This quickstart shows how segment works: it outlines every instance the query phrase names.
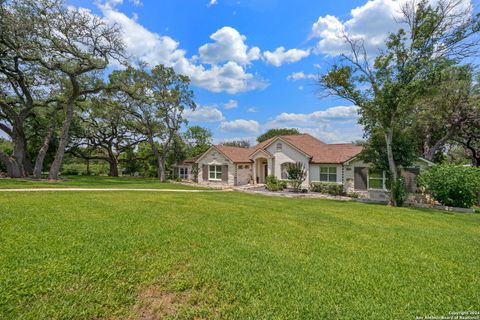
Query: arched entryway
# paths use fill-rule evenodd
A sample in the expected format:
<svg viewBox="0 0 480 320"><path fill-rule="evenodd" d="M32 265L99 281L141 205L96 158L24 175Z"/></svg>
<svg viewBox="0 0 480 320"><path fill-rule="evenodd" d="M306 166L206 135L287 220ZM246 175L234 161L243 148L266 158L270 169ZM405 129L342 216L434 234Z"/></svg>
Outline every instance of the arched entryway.
<svg viewBox="0 0 480 320"><path fill-rule="evenodd" d="M264 184L266 182L266 178L268 174L268 162L267 158L260 157L255 159L255 164L254 162L255 170L255 182L260 184Z"/></svg>

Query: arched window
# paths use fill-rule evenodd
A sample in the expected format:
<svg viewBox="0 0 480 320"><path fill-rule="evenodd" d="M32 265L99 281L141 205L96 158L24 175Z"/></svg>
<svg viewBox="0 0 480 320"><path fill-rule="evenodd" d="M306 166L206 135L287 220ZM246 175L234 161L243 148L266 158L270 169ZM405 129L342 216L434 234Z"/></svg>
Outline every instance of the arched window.
<svg viewBox="0 0 480 320"><path fill-rule="evenodd" d="M290 162L286 162L281 164L281 179L288 179L288 167L292 164L294 163Z"/></svg>

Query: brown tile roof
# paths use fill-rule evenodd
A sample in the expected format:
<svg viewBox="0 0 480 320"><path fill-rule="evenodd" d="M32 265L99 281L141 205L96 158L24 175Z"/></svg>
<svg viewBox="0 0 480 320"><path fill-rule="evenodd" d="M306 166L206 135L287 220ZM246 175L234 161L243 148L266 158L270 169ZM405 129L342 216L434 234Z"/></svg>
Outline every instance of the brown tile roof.
<svg viewBox="0 0 480 320"><path fill-rule="evenodd" d="M332 163L338 164L343 163L352 158L356 156L362 151L362 147L352 144L324 144L323 146L317 149L312 152L312 163Z"/></svg>
<svg viewBox="0 0 480 320"><path fill-rule="evenodd" d="M312 163L323 163L340 164L352 158L360 153L363 147L352 144L327 144L316 138L308 134L301 134L299 135L290 135L278 136L283 140L289 143L310 157ZM259 149L263 149L271 143L276 137L269 139L250 148L231 147L231 146L216 145L214 146L234 162L251 162L250 157L253 153Z"/></svg>
<svg viewBox="0 0 480 320"><path fill-rule="evenodd" d="M251 162L250 158L249 157L253 150L253 148L245 148L228 146L220 145L215 145L216 148L231 160L234 162L238 163L247 162Z"/></svg>
<svg viewBox="0 0 480 320"><path fill-rule="evenodd" d="M352 158L360 153L363 147L352 144L327 144L320 140L308 134L297 135L281 136L282 139L288 142L311 157L311 163L342 163Z"/></svg>

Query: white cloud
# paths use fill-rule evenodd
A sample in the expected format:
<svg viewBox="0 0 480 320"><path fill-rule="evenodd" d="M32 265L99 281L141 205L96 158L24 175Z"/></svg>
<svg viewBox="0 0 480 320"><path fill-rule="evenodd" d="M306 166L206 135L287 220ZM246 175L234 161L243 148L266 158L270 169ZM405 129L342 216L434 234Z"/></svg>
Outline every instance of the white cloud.
<svg viewBox="0 0 480 320"><path fill-rule="evenodd" d="M307 79L316 79L317 77L317 75L313 74L307 74L303 72L294 72L287 76L287 80L298 81L296 80Z"/></svg>
<svg viewBox="0 0 480 320"><path fill-rule="evenodd" d="M135 6L142 6L143 4L141 0L130 0L131 3Z"/></svg>
<svg viewBox="0 0 480 320"><path fill-rule="evenodd" d="M253 107L251 107L247 109L247 112L252 113L256 113L257 111L257 109Z"/></svg>
<svg viewBox="0 0 480 320"><path fill-rule="evenodd" d="M282 113L276 116L273 120L273 122L278 123L287 123L307 125L319 124L328 122L332 121L341 122L356 122L358 115L358 107L354 106L335 106L327 109L306 114L302 113Z"/></svg>
<svg viewBox="0 0 480 320"><path fill-rule="evenodd" d="M226 92L232 94L253 90L262 89L267 87L268 83L259 77L245 71L243 67L232 61L220 66L214 65L208 69L201 65L192 64L187 58L182 58L177 61L174 67L177 72L189 76L193 84L197 86L213 92Z"/></svg>
<svg viewBox="0 0 480 320"><path fill-rule="evenodd" d="M227 109L233 109L238 107L238 102L235 100L231 99L226 103L224 104L224 108Z"/></svg>
<svg viewBox="0 0 480 320"><path fill-rule="evenodd" d="M355 124L355 125L344 128L337 129L326 126L325 127L305 128L299 128L300 132L308 133L316 137L322 141L328 143L350 143L354 141L362 139L363 134L363 130L359 125Z"/></svg>
<svg viewBox="0 0 480 320"><path fill-rule="evenodd" d="M209 4L207 5L208 7L213 6L219 3L218 2L217 0L210 0Z"/></svg>
<svg viewBox="0 0 480 320"><path fill-rule="evenodd" d="M225 119L221 111L215 107L207 106L197 106L196 110L187 109L183 112L186 119L190 121L201 122L219 122Z"/></svg>
<svg viewBox="0 0 480 320"><path fill-rule="evenodd" d="M221 123L220 128L223 131L239 133L251 134L255 134L259 132L260 126L258 122L254 120L236 119L237 120L229 121L225 121Z"/></svg>
<svg viewBox="0 0 480 320"><path fill-rule="evenodd" d="M242 35L235 29L231 27L225 26L214 33L209 37L216 42L203 44L199 49L199 58L201 62L211 64L222 63L228 61L233 61L243 65L249 64L252 61L260 59L260 49L257 47L249 48L245 43L246 37Z"/></svg>
<svg viewBox="0 0 480 320"><path fill-rule="evenodd" d="M311 134L328 143L348 143L361 138L363 134L361 126L357 124L358 114L358 107L354 106L338 106L332 107L325 110L316 111L311 113L281 113L266 123L262 125L262 128L276 128L280 127L295 128L299 129L299 131Z"/></svg>
<svg viewBox="0 0 480 320"><path fill-rule="evenodd" d="M230 121L223 121L220 125L221 137L218 141L249 139L268 129L281 127L288 128L296 128L301 132L308 133L328 143L348 143L362 138L363 134L363 129L358 123L357 106L337 106L310 113L282 113L276 116L264 123L259 123L254 120L237 119Z"/></svg>
<svg viewBox="0 0 480 320"><path fill-rule="evenodd" d="M310 55L310 50L304 50L293 48L295 49L290 49L286 52L284 47L279 47L272 52L270 51L266 51L262 54L267 63L272 65L278 67L285 63L291 63L296 62Z"/></svg>
<svg viewBox="0 0 480 320"><path fill-rule="evenodd" d="M182 58L185 54L184 50L178 49L179 43L173 39L167 36L161 36L148 30L131 18L107 5L101 7L105 20L109 23L115 23L122 27L122 38L125 44L128 54L135 58L146 62L150 65L164 64L168 66L173 66L178 59Z"/></svg>
<svg viewBox="0 0 480 320"><path fill-rule="evenodd" d="M371 0L363 5L353 9L350 12L351 18L343 22L336 17L331 15L322 16L312 25L312 37L319 38L316 48L316 52L334 56L344 53L349 53L348 47L344 40L342 35L346 34L353 39L363 39L367 51L371 54L377 53L379 48L383 47L384 41L389 32L395 32L401 25L396 21L400 16L400 9L405 0Z"/></svg>
<svg viewBox="0 0 480 320"><path fill-rule="evenodd" d="M138 23L135 18L130 18L123 13L115 9L115 5L121 4L123 0L112 0L99 5L106 22L112 24L117 24L123 29L122 36L128 54L136 61L142 61L151 66L162 64L174 68L176 72L189 76L193 85L214 92L226 92L232 94L253 90L260 90L267 87L268 83L259 76L246 71L245 62L258 59L259 49L253 48L246 52L246 56L223 53L223 59L234 59L222 64L213 64L209 67L194 62L196 57L187 58L185 50L180 49L180 43L170 37L160 35L149 30ZM206 51L213 54L211 49Z"/></svg>

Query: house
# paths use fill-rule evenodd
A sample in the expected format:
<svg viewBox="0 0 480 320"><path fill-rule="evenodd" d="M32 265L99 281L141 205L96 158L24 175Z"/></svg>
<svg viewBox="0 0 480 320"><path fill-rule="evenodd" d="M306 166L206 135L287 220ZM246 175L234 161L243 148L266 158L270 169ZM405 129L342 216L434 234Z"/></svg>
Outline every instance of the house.
<svg viewBox="0 0 480 320"><path fill-rule="evenodd" d="M308 188L312 182L328 182L342 184L346 192L357 192L371 198L384 198L386 189L386 174L372 169L370 164L362 162L358 157L363 147L352 144L327 144L308 134L299 135L287 135L274 137L250 148L245 148L217 145L212 146L203 154L194 160L186 161L174 169L181 173L179 177L197 181L203 184L221 184L233 186L263 184L269 174L281 179L287 179L287 168L290 163L302 162L307 172L307 178L301 187ZM407 188L413 193L416 189L415 176L424 168L432 164L428 160L419 159L411 168L404 168L402 174L406 180ZM193 169L195 177L191 173Z"/></svg>

